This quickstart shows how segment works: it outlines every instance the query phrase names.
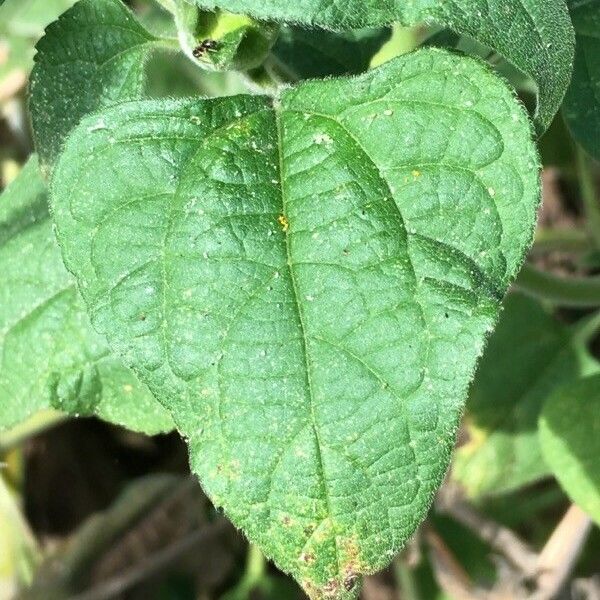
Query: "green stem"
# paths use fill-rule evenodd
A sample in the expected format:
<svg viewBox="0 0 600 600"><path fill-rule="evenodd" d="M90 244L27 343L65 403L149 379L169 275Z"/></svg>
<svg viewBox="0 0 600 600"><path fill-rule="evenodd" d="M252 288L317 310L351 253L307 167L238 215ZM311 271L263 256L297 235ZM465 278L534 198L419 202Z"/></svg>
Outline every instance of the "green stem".
<svg viewBox="0 0 600 600"><path fill-rule="evenodd" d="M236 586L222 597L222 600L248 600L254 590L263 585L266 580L266 559L258 547L253 544L249 545L247 558L246 569L242 577Z"/></svg>
<svg viewBox="0 0 600 600"><path fill-rule="evenodd" d="M585 308L600 306L600 276L590 277L571 277L563 278L540 270L526 263L515 283L516 287L525 293L560 306Z"/></svg>
<svg viewBox="0 0 600 600"><path fill-rule="evenodd" d="M582 319L574 326L573 340L576 345L583 346L587 346L600 331L600 310Z"/></svg>
<svg viewBox="0 0 600 600"><path fill-rule="evenodd" d="M581 193L589 231L592 238L597 248L600 248L600 200L597 194L593 173L590 160L583 150L577 147L577 167Z"/></svg>
<svg viewBox="0 0 600 600"><path fill-rule="evenodd" d="M397 585L401 592L400 597L404 600L420 600L420 596L413 572L403 559L399 556L395 560L393 564L394 572Z"/></svg>
<svg viewBox="0 0 600 600"><path fill-rule="evenodd" d="M560 228L558 229L540 229L536 235L534 246L532 251L536 254L541 254L554 251L560 251L582 253L592 249L592 245L588 236L585 232L575 229Z"/></svg>
<svg viewBox="0 0 600 600"><path fill-rule="evenodd" d="M0 432L0 454L3 454L18 446L24 441L37 434L55 425L68 419L69 415L53 410L45 410L35 414L23 422L6 431Z"/></svg>
<svg viewBox="0 0 600 600"><path fill-rule="evenodd" d="M264 556L259 547L253 544L250 544L248 552L247 563L245 578L252 583L252 587L262 580L266 571L266 561Z"/></svg>

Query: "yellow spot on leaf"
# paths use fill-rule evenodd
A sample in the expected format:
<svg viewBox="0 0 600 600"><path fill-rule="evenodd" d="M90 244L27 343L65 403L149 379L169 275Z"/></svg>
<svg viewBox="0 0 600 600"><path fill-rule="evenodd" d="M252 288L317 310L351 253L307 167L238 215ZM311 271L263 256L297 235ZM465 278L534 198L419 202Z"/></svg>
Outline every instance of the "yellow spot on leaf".
<svg viewBox="0 0 600 600"><path fill-rule="evenodd" d="M421 176L421 172L418 170L413 170L412 172L412 176L416 179L420 177Z"/></svg>
<svg viewBox="0 0 600 600"><path fill-rule="evenodd" d="M289 228L289 222L286 216L285 215L281 215L278 217L278 221L281 226L283 231L287 232Z"/></svg>

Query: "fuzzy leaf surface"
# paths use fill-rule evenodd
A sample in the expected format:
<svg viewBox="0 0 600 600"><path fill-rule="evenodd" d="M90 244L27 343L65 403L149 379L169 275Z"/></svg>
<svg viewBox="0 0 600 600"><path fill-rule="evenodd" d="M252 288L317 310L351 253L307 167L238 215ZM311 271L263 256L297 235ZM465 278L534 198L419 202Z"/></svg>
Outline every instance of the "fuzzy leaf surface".
<svg viewBox="0 0 600 600"><path fill-rule="evenodd" d="M360 575L384 567L418 527L446 470L466 392L487 333L494 325L505 290L519 268L532 236L539 194L538 163L527 115L505 84L479 62L437 50L424 50L395 60L360 77L308 82L281 91L277 100L259 96L123 103L84 120L69 138L53 177L52 200L55 221L67 266L75 274L94 323L165 405L189 442L192 466L210 497L255 542L315 598L354 598Z"/></svg>
<svg viewBox="0 0 600 600"><path fill-rule="evenodd" d="M406 25L413 25L423 21L435 23L474 38L479 42L492 48L535 81L539 91L536 125L539 131L545 130L560 107L572 74L574 47L573 29L564 0L391 0L384 2L380 0L348 0L341 2L334 0L186 0L208 9L220 8L236 13L249 14L259 18L310 27L317 27L341 31L366 27L379 27L396 21Z"/></svg>
<svg viewBox="0 0 600 600"><path fill-rule="evenodd" d="M145 62L150 48L158 40L141 26L121 0L81 0L48 27L46 34L38 43L30 87L30 111L36 147L43 169L50 170L67 135L83 116L113 103L141 97L143 92L145 79Z"/></svg>
<svg viewBox="0 0 600 600"><path fill-rule="evenodd" d="M95 414L106 420L134 430L152 434L173 429L172 421L148 390L119 360L110 355L106 341L92 328L72 277L65 269L52 229L48 210L46 189L39 173L37 158L32 158L13 183L0 197L0 270L2 277L0 294L0 430L15 425L37 411L52 407L71 414Z"/></svg>

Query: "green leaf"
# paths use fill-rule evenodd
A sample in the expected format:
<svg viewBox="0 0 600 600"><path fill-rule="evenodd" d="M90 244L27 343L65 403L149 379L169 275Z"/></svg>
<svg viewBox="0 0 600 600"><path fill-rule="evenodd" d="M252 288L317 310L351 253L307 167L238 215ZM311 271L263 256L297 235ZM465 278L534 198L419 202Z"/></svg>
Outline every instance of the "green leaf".
<svg viewBox="0 0 600 600"><path fill-rule="evenodd" d="M183 0L177 0L173 10L179 33L179 40L183 50L196 64L210 71L247 70L258 66L264 61L277 37L279 26L274 24L256 20L244 15L238 15L220 11L212 12L200 10L197 6L192 5ZM213 45L209 48L203 48L202 44L208 41Z"/></svg>
<svg viewBox="0 0 600 600"><path fill-rule="evenodd" d="M600 526L600 465L598 461L600 454L600 373L565 386L554 394L544 407L540 420L540 441L545 458L559 482L570 498L584 510Z"/></svg>
<svg viewBox="0 0 600 600"><path fill-rule="evenodd" d="M569 4L576 35L576 50L573 77L565 98L563 109L563 113L569 128L574 138L582 145L589 154L600 160L600 0L569 0Z"/></svg>
<svg viewBox="0 0 600 600"><path fill-rule="evenodd" d="M0 428L7 428L22 421L35 412L51 406L71 414L96 414L102 418L135 430L153 433L170 430L172 423L167 413L129 370L109 354L106 342L92 328L72 279L64 267L54 236L48 211L46 190L39 174L37 159L32 157L14 182L0 197L0 270L2 277L0 294Z"/></svg>
<svg viewBox="0 0 600 600"><path fill-rule="evenodd" d="M252 15L258 18L336 30L345 30L366 27L377 27L397 21L405 25L412 25L423 21L432 22L469 36L492 48L536 82L539 92L536 125L541 133L548 127L561 104L571 76L574 48L573 30L564 0L414 0L410 2L399 0L384 2L380 0L347 0L343 2L332 0L195 0L198 5L207 9L219 8L233 12Z"/></svg>
<svg viewBox="0 0 600 600"><path fill-rule="evenodd" d="M144 65L150 49L159 41L142 27L120 0L82 0L48 28L46 34L37 45L37 53L31 78L30 109L36 147L44 170L50 170L67 135L83 116L116 102L141 97L144 88L145 72Z"/></svg>
<svg viewBox="0 0 600 600"><path fill-rule="evenodd" d="M345 33L335 33L322 30L308 30L297 27L284 27L273 49L273 54L296 79L305 78L321 78L332 75L357 74L366 70L370 65L372 58L391 36L391 28L363 29Z"/></svg>
<svg viewBox="0 0 600 600"><path fill-rule="evenodd" d="M505 493L549 475L549 469L542 457L538 441L537 423L543 404L555 389L565 382L577 378L591 369L578 345L577 336L546 312L536 301L514 293L508 298L503 315L491 339L478 369L467 405L466 427L471 440L458 450L454 458L453 475L465 488L470 495Z"/></svg>
<svg viewBox="0 0 600 600"><path fill-rule="evenodd" d="M124 103L85 119L69 138L55 170L52 189L53 214L67 267L75 274L94 323L165 405L170 406L179 429L189 439L192 466L210 497L257 544L313 596L354 597L359 575L386 566L421 521L446 470L467 389L486 336L497 318L500 301L531 240L539 197L538 164L527 115L506 85L478 61L437 50L423 50L392 61L357 78L308 82L281 90L278 99L257 96Z"/></svg>

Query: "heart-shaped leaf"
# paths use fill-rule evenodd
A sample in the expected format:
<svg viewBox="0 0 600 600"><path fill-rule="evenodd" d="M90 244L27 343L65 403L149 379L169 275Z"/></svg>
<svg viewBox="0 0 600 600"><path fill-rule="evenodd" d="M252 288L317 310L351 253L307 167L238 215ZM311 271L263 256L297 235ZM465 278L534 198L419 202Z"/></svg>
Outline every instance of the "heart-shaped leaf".
<svg viewBox="0 0 600 600"><path fill-rule="evenodd" d="M173 429L169 415L151 394L119 360L110 354L105 340L93 330L72 278L64 267L53 233L48 209L46 188L39 173L37 157L27 163L16 179L0 196L0 270L2 277L0 294L0 430L15 425L37 411L53 407L70 414L95 414L104 419L135 430L152 434Z"/></svg>
<svg viewBox="0 0 600 600"><path fill-rule="evenodd" d="M67 266L76 276L94 322L171 412L190 445L192 466L210 497L285 570L292 573L313 597L354 597L360 575L385 566L420 523L446 470L467 389L484 342L497 317L502 296L519 267L532 236L539 193L538 163L527 115L504 83L477 61L430 48L398 59L357 78L307 82L281 91L279 98L245 96L204 100L127 102L85 119L69 138L53 175L52 198L55 221Z"/></svg>
<svg viewBox="0 0 600 600"><path fill-rule="evenodd" d="M185 0L203 8L212 9L219 8L233 12L252 15L258 18L336 30L381 26L397 21L407 25L413 25L423 21L435 23L474 38L481 43L492 48L536 82L540 93L536 121L539 131L545 130L558 110L570 81L573 64L574 35L565 0L428 0L396 0L383 2L379 0L302 0Z"/></svg>

